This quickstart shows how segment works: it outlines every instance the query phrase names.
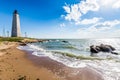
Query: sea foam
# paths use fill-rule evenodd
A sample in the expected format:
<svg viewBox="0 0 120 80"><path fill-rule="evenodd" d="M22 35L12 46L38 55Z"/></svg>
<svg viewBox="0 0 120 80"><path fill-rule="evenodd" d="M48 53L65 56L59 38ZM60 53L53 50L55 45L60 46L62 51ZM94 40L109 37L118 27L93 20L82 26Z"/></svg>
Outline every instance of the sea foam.
<svg viewBox="0 0 120 80"><path fill-rule="evenodd" d="M90 67L92 69L93 69L98 72L102 74L105 80L120 80L120 62L115 60L115 59L119 60L120 58L120 56L118 55L108 54L104 55L106 54L103 55L103 53L101 53L97 56L102 57L104 57L105 58L109 56L109 57L116 58L111 60L104 59L106 60L82 60L74 58L68 57L69 56L64 56L60 54L55 54L51 52L44 50L44 49L34 45L29 44L26 46L20 46L16 48L23 50L34 51L32 54L37 56L40 57L45 56L50 58L54 60L64 64L65 65L69 67L75 68L79 68Z"/></svg>

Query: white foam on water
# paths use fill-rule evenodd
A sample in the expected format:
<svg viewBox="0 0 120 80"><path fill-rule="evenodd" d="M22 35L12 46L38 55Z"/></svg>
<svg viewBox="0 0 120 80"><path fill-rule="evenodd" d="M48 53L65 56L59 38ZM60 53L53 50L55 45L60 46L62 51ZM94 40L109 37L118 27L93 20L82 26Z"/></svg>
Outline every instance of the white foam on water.
<svg viewBox="0 0 120 80"><path fill-rule="evenodd" d="M34 45L28 44L26 45L33 49L35 49L39 51L46 51L44 49Z"/></svg>
<svg viewBox="0 0 120 80"><path fill-rule="evenodd" d="M46 56L44 52L39 51L35 51L31 54L37 56L42 56L40 57Z"/></svg>
<svg viewBox="0 0 120 80"><path fill-rule="evenodd" d="M100 52L100 53L96 55L96 56L100 58L106 59L110 58L108 59L113 59L119 61L120 61L120 55L110 54L112 53L106 53Z"/></svg>
<svg viewBox="0 0 120 80"><path fill-rule="evenodd" d="M35 51L35 49L31 48L28 46L21 46L17 47L18 49L28 51Z"/></svg>
<svg viewBox="0 0 120 80"><path fill-rule="evenodd" d="M60 54L55 54L51 52L47 52L47 51L34 45L30 45L30 44L27 46L22 46L18 47L18 49L25 50L25 49L27 50L31 50L35 51L31 54L41 57L42 56L46 56L52 59L64 64L65 65L69 67L76 68L80 68L89 67L94 70L95 70L101 74L103 75L104 79L105 80L120 80L120 62L116 62L116 58L118 60L120 60L120 55L108 54L106 54L100 53L98 56L103 58L110 57L114 58L114 60L80 60L75 58L71 58L67 56L64 56Z"/></svg>

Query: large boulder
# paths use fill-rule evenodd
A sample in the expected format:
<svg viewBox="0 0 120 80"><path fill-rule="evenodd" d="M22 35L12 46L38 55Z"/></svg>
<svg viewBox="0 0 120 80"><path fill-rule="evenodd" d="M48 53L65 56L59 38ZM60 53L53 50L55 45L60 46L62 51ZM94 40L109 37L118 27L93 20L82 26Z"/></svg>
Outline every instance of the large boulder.
<svg viewBox="0 0 120 80"><path fill-rule="evenodd" d="M99 50L98 49L95 45L91 45L90 48L90 52L93 53L97 53L101 51Z"/></svg>
<svg viewBox="0 0 120 80"><path fill-rule="evenodd" d="M115 48L110 45L106 45L102 44L99 46L101 51L104 52L111 52L115 50Z"/></svg>
<svg viewBox="0 0 120 80"><path fill-rule="evenodd" d="M114 52L112 52L116 49L110 45L107 45L101 44L98 46L92 45L90 46L90 50L91 54L95 54L101 52L106 52L110 53L118 55L117 54L119 53Z"/></svg>

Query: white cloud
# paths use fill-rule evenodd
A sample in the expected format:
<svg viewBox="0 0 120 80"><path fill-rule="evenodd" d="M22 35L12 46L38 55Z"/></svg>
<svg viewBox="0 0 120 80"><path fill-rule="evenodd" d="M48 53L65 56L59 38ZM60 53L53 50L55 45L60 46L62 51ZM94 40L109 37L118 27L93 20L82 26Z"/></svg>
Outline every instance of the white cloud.
<svg viewBox="0 0 120 80"><path fill-rule="evenodd" d="M68 13L70 13L70 8L67 4L66 6L63 6L64 10Z"/></svg>
<svg viewBox="0 0 120 80"><path fill-rule="evenodd" d="M82 38L90 38L88 37L92 38L96 36L96 34L95 36L96 32L98 32L96 28L94 27L90 27L86 28L81 28L77 30L78 36L80 36Z"/></svg>
<svg viewBox="0 0 120 80"><path fill-rule="evenodd" d="M89 11L98 11L99 10L99 6L96 0L85 0L87 1L82 1L78 4L80 11L84 14L85 14Z"/></svg>
<svg viewBox="0 0 120 80"><path fill-rule="evenodd" d="M117 0L113 5L112 7L115 8L120 8L120 0Z"/></svg>
<svg viewBox="0 0 120 80"><path fill-rule="evenodd" d="M112 8L116 8L116 9L120 8L120 0L98 0L97 3L99 3L99 6L105 8L109 8L107 7Z"/></svg>
<svg viewBox="0 0 120 80"><path fill-rule="evenodd" d="M81 37L85 38L85 37L100 37L101 36L102 37L102 36L105 37L105 36L109 36L110 37L110 36L118 36L116 32L120 31L119 29L118 31L115 30L111 32L110 30L112 30L114 27L116 27L116 25L120 24L120 21L117 20L113 20L113 21L105 21L105 22L97 23L95 25L92 25L93 26L87 27L87 28L81 28L77 30L78 35L81 35ZM107 33L108 35L106 35ZM114 33L113 33L114 32ZM120 33L120 32L119 32ZM81 35L82 34L82 35Z"/></svg>
<svg viewBox="0 0 120 80"><path fill-rule="evenodd" d="M101 30L107 30L112 28L119 24L120 24L120 21L116 20L112 20L114 21L107 21L99 23L97 23L94 25L93 25L96 29Z"/></svg>
<svg viewBox="0 0 120 80"><path fill-rule="evenodd" d="M86 30L88 29L81 31L83 30L79 29L78 32L77 36L81 38L104 38L115 37L119 37L120 33L120 29L116 30L112 30L112 32L108 30L104 31L96 31L96 27L94 30L94 28L90 28L92 29L92 31Z"/></svg>
<svg viewBox="0 0 120 80"><path fill-rule="evenodd" d="M99 0L96 2L98 2L100 6L107 7L109 7L113 5L113 3L116 3L114 2L118 0Z"/></svg>
<svg viewBox="0 0 120 80"><path fill-rule="evenodd" d="M65 23L61 23L60 26L59 28L58 26L58 30L61 32L65 31L65 25L66 27Z"/></svg>
<svg viewBox="0 0 120 80"><path fill-rule="evenodd" d="M103 18L99 18L95 17L91 19L84 19L78 22L76 22L76 25L82 24L82 25L86 24L84 25L89 24L93 24L98 22Z"/></svg>
<svg viewBox="0 0 120 80"><path fill-rule="evenodd" d="M75 21L79 21L82 14L81 13L79 10L78 5L74 5L70 6L67 5L63 7L67 13L67 16L66 14L65 19L71 21L71 20Z"/></svg>
<svg viewBox="0 0 120 80"><path fill-rule="evenodd" d="M59 25L61 26L59 27L63 27L67 26L63 23Z"/></svg>
<svg viewBox="0 0 120 80"><path fill-rule="evenodd" d="M118 35L117 33L118 31L120 35L120 33L118 27L119 24L120 26L120 20L117 20L118 13L117 11L120 9L120 0L81 0L80 3L75 4L71 5L70 4L63 7L65 11L67 14L63 16L62 17L69 21L73 23L73 24L70 25L77 26L79 25L81 28L77 30L77 32L80 36L81 37L91 37L104 36L105 34L109 34L109 36L114 36ZM116 19L116 20L113 19L117 18Z"/></svg>
<svg viewBox="0 0 120 80"><path fill-rule="evenodd" d="M85 14L89 11L98 11L99 9L99 7L96 1L97 0L88 0L84 1L81 1L80 3L69 6L68 5L64 6L63 7L67 14L64 16L66 20L72 21L72 20L76 22L79 22L81 20L81 16L84 14Z"/></svg>
<svg viewBox="0 0 120 80"><path fill-rule="evenodd" d="M83 0L85 1L80 1L80 3L75 4L71 5L67 5L63 6L64 9L67 14L65 15L64 16L65 20L71 21L75 21L73 22L77 23L75 22L79 23L81 19L82 16L86 14L90 11L95 12L100 10L101 7L102 9L108 11L105 9L111 9L118 8L116 9L120 8L120 0Z"/></svg>

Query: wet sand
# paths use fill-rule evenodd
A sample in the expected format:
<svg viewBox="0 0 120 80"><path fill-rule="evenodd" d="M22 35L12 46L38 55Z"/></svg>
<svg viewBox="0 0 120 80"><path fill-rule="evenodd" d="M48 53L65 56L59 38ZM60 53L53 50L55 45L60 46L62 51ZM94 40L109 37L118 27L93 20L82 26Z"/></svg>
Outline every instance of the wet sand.
<svg viewBox="0 0 120 80"><path fill-rule="evenodd" d="M47 69L52 71L54 73L67 80L103 80L103 78L100 73L93 69L89 67L81 68L74 68L68 67L63 64L53 60L47 57L38 57L33 55L29 53L30 54L27 54L28 59L32 61L34 65L41 67L40 68L44 67L42 68L47 68Z"/></svg>
<svg viewBox="0 0 120 80"><path fill-rule="evenodd" d="M1 49L0 50L0 54L4 53L4 54L0 56L0 80L17 80L21 79L32 80L103 80L102 76L96 71L91 68L87 67L83 68L71 68L64 65L63 64L53 60L47 57L38 57L31 54L31 52L27 52L19 50L16 47L19 45L15 45L7 48Z"/></svg>

